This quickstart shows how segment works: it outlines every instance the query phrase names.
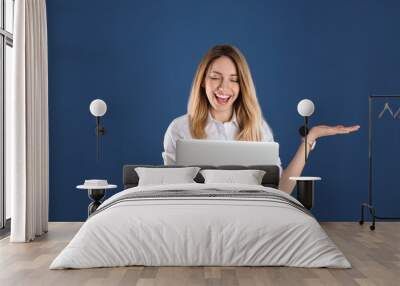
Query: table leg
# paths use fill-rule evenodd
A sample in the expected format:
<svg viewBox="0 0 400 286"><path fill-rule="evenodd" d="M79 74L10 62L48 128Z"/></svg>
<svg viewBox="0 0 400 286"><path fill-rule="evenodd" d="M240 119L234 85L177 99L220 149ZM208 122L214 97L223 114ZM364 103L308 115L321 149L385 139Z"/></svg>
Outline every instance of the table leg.
<svg viewBox="0 0 400 286"><path fill-rule="evenodd" d="M88 194L89 198L93 201L89 204L88 209L88 216L89 216L99 207L101 203L101 199L104 197L105 193L105 189L90 189L88 190Z"/></svg>
<svg viewBox="0 0 400 286"><path fill-rule="evenodd" d="M300 202L308 209L310 209L313 207L314 197L314 181L310 180L298 180L297 183L297 197Z"/></svg>

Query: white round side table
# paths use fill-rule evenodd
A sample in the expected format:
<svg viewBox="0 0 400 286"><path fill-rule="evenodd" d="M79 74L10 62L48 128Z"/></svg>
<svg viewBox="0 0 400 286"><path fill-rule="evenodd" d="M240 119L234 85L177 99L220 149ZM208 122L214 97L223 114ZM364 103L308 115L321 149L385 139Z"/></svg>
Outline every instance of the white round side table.
<svg viewBox="0 0 400 286"><path fill-rule="evenodd" d="M95 212L102 202L101 201L104 197L107 190L117 188L117 185L108 184L103 186L99 186L87 184L85 180L85 184L76 186L77 189L83 189L87 190L88 194L88 197L93 201L89 204L88 209L88 217L94 212Z"/></svg>
<svg viewBox="0 0 400 286"><path fill-rule="evenodd" d="M314 198L315 182L321 180L321 177L301 176L299 177L289 177L290 180L295 181L296 181L297 194L297 198L306 208L310 210L313 206L314 202Z"/></svg>

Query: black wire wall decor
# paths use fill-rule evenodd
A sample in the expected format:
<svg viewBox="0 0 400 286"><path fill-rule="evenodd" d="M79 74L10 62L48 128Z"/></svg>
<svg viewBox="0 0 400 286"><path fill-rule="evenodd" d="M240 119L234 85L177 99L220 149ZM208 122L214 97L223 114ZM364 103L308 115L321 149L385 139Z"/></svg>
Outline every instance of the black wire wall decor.
<svg viewBox="0 0 400 286"><path fill-rule="evenodd" d="M395 113L393 111L390 106L391 105L387 102L386 102L381 112L379 113L378 118L379 119L381 119L384 115L385 113L389 113L393 119L400 119L400 106ZM400 96L399 97L400 99Z"/></svg>
<svg viewBox="0 0 400 286"><path fill-rule="evenodd" d="M362 225L364 222L364 210L368 209L372 218L372 224L370 225L370 229L373 230L375 229L375 224L376 220L400 220L400 217L386 217L378 216L375 208L373 204L373 193L372 182L373 170L372 166L373 160L372 144L373 146L372 136L373 132L372 111L372 101L377 98L389 100L390 99L400 99L400 95L370 95L368 101L369 99L369 108L368 131L368 142L369 140L368 153L369 160L368 167L368 202L361 205L361 217L359 223ZM377 119L382 119L383 116L388 113L394 119L400 119L400 107L395 111L391 108L389 103L385 101L383 108L379 114Z"/></svg>

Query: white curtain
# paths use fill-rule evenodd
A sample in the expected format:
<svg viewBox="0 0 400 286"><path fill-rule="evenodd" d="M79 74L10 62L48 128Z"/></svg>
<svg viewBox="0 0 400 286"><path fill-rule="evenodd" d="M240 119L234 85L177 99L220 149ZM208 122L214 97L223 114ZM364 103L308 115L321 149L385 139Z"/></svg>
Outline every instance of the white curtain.
<svg viewBox="0 0 400 286"><path fill-rule="evenodd" d="M48 149L48 78L47 55L47 29L45 0L15 0L14 41L14 55L15 63L13 77L13 93L6 100L7 109L6 114L6 186L11 188L11 231L10 242L28 242L48 231L48 182L49 178Z"/></svg>

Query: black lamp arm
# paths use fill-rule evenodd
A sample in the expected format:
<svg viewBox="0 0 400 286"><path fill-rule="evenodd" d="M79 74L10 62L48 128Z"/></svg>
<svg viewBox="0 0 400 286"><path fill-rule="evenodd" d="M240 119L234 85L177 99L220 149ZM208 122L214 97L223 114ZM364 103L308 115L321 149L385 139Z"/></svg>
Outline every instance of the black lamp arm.
<svg viewBox="0 0 400 286"><path fill-rule="evenodd" d="M310 130L308 127L308 116L304 116L304 125L299 128L299 132L302 137L304 137L305 143L305 163L307 160L307 136Z"/></svg>
<svg viewBox="0 0 400 286"><path fill-rule="evenodd" d="M104 127L101 126L100 121L100 117L98 116L96 116L96 129L95 131L97 136L99 136L104 135L106 131Z"/></svg>

